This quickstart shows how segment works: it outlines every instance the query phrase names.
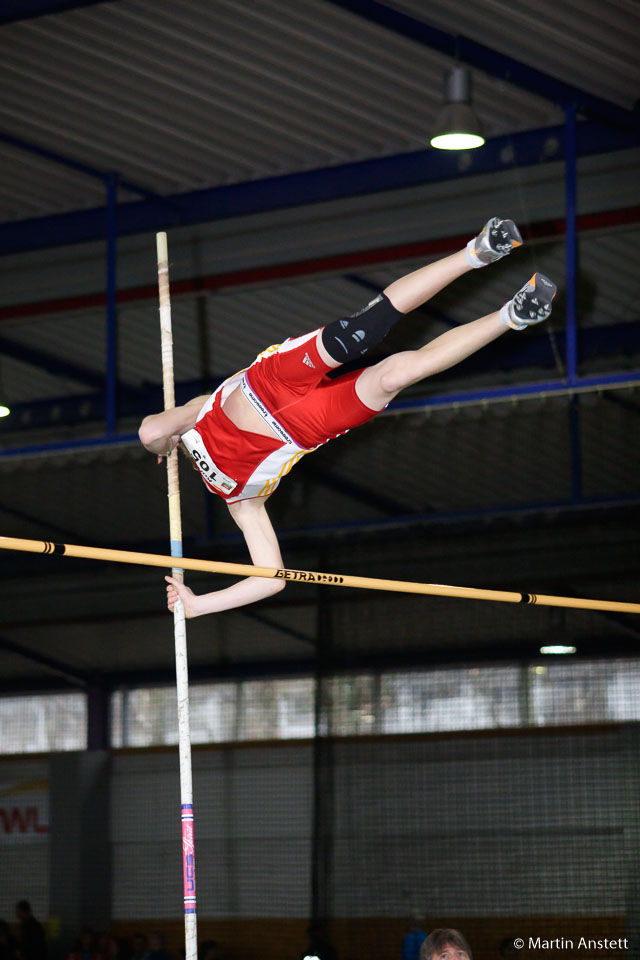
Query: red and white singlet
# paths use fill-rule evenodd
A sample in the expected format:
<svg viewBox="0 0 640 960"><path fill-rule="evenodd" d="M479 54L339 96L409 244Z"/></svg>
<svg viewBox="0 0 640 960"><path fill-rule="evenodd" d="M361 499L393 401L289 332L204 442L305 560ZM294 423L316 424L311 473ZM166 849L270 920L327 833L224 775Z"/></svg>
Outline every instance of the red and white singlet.
<svg viewBox="0 0 640 960"><path fill-rule="evenodd" d="M360 370L332 379L325 375L332 369L320 358L316 345L317 329L304 336L271 346L261 353L250 367L229 378L220 385L200 410L195 427L182 436L182 441L194 460L208 489L231 503L250 498L270 496L281 480L303 456L319 446L376 416L379 411L367 407L356 394L355 384ZM274 436L266 436L237 428L224 413L223 402L236 387L240 387L244 395L271 428Z"/></svg>

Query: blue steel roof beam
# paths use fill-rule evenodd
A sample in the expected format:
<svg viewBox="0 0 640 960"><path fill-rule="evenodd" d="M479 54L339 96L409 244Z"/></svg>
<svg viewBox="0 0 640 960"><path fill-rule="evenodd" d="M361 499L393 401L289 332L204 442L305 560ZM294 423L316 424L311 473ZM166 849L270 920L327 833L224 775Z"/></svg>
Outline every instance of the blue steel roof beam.
<svg viewBox="0 0 640 960"><path fill-rule="evenodd" d="M49 672L62 677L75 685L85 686L90 680L90 674L84 672L63 662L30 649L4 637L0 637L0 651L12 653L44 668Z"/></svg>
<svg viewBox="0 0 640 960"><path fill-rule="evenodd" d="M269 628L275 630L284 635L306 644L315 644L315 638L279 622L274 618L257 613L253 610L249 610L245 608L240 608L239 612L245 617Z"/></svg>
<svg viewBox="0 0 640 960"><path fill-rule="evenodd" d="M325 467L310 466L306 463L302 463L299 468L299 475L306 475L313 479L313 483L376 510L385 515L390 516L404 515L411 512L409 507L394 498L390 497L379 491L375 491L334 472Z"/></svg>
<svg viewBox="0 0 640 960"><path fill-rule="evenodd" d="M0 337L0 356L5 356L44 370L51 375L72 380L77 383L84 384L100 392L100 402L105 402L102 393L104 389L105 378L104 374L73 363L58 356L17 343ZM118 393L132 402L146 394L144 389L118 381L117 386Z"/></svg>
<svg viewBox="0 0 640 960"><path fill-rule="evenodd" d="M122 236L253 214L454 179L505 170L517 166L535 165L564 160L564 129L562 125L487 140L483 148L469 154L469 167L462 173L458 167L458 155L450 156L448 151L419 151L235 184L153 199L118 204L118 234ZM106 207L93 209L0 224L0 255L91 241L104 238ZM599 123L581 122L576 127L576 150L579 157L633 148L640 145L640 134L610 130Z"/></svg>
<svg viewBox="0 0 640 960"><path fill-rule="evenodd" d="M12 358L43 370L52 375L68 379L81 384L100 390L104 390L104 374L76 364L61 357L8 340L0 336L0 355ZM123 384L123 389L128 389Z"/></svg>
<svg viewBox="0 0 640 960"><path fill-rule="evenodd" d="M640 130L640 115L574 86L485 45L465 36L450 33L403 13L375 0L328 0L333 4L445 55L549 100L565 108L571 104L588 116L624 130Z"/></svg>
<svg viewBox="0 0 640 960"><path fill-rule="evenodd" d="M61 537L63 536L74 540L81 536L68 528L63 528L47 519L42 518L2 503L0 503L0 515L7 516L35 525L41 533L46 531ZM70 540L65 541L70 543Z"/></svg>
<svg viewBox="0 0 640 960"><path fill-rule="evenodd" d="M0 10L0 24L5 24L52 14L60 13L71 10L95 5L106 2L113 2L113 0L3 0L2 6Z"/></svg>
<svg viewBox="0 0 640 960"><path fill-rule="evenodd" d="M0 130L0 141L16 148L33 154L51 162L58 164L90 177L101 180L106 184L113 175L111 172L100 170L82 162L58 153L47 148L22 139L4 131ZM159 199L159 195L148 189L118 176L119 186L129 191L137 194L148 200Z"/></svg>
<svg viewBox="0 0 640 960"><path fill-rule="evenodd" d="M5 435L18 431L54 426L88 424L104 418L105 397L103 382L100 391L76 396L65 396L12 405L12 416L2 421L0 432ZM537 368L556 372L556 364L547 333L542 331L525 338L499 341L490 355L482 352L464 360L466 375ZM640 320L616 324L585 328L581 331L580 362L597 360L601 364L608 358L636 356L640 351ZM119 413L122 417L142 417L163 408L162 385L148 384L140 389L122 385ZM391 404L391 409L420 408L461 400L461 394L444 393L425 399L418 395L400 397ZM176 403L184 403L193 396L211 392L221 379L176 382ZM479 389L464 392L464 401L490 399L496 396L496 390ZM640 370L616 373L617 382L639 380ZM520 393L517 384L497 390L497 396L509 396ZM550 384L541 383L525 388L525 393L543 392ZM555 335L560 353L564 350L564 331L558 330ZM561 389L567 385L560 380L553 382L552 389ZM590 383L607 377L603 374L588 378ZM391 513L397 505L389 504Z"/></svg>
<svg viewBox="0 0 640 960"><path fill-rule="evenodd" d="M425 315L430 319L437 321L451 328L460 325L456 322L437 309L431 303L425 303L416 310ZM344 277L349 281L371 292L376 294L380 292L381 288L377 285L363 277L355 274L348 274Z"/></svg>
<svg viewBox="0 0 640 960"><path fill-rule="evenodd" d="M392 401L382 416L403 413L421 412L429 408L460 407L464 405L474 405L548 396L566 396L576 392L598 392L606 390L640 386L640 370L626 371L578 378L574 387L568 387L565 380L560 379L485 389L472 389L464 391L444 393L426 397L410 396ZM88 449L117 445L137 445L138 433L128 433L66 441L55 442L0 449L0 459L27 455ZM63 420L59 413L72 403L68 397L60 401L41 401L36 405L49 410L49 423L44 425L76 424L80 421L90 422L96 419L95 415L80 417L76 411L75 419ZM29 412L36 404L23 404L13 408L14 429L25 428L25 422L18 422L24 412ZM104 402L103 396L100 400L103 418ZM75 398L77 407L84 398Z"/></svg>
<svg viewBox="0 0 640 960"><path fill-rule="evenodd" d="M425 667L450 666L454 664L470 665L512 663L516 661L523 664L538 662L540 641L515 635L508 643L485 643L480 647L471 643L455 649L450 646L386 653L341 651L335 670L379 674L383 671L413 670L420 666ZM242 661L189 666L189 678L195 683L291 677L305 678L313 676L316 669L316 658L282 660ZM99 678L102 687L112 690L124 688L133 689L175 685L175 666L103 672ZM572 657L573 662L593 658L610 660L612 656L629 657L629 637L608 637L604 640L595 627L589 632L581 632L575 636L578 653ZM12 695L43 691L43 680L12 676L7 682L0 681L0 695ZM47 691L69 691L69 685L61 682L46 684ZM346 599L341 602L353 603L357 596L352 599Z"/></svg>
<svg viewBox="0 0 640 960"><path fill-rule="evenodd" d="M66 425L78 425L104 419L106 399L103 379L100 391L74 396L62 396L29 402L13 404L11 416L0 421L0 432L4 434L17 430L32 429ZM121 384L119 390L120 398L118 414L122 417L142 417L163 408L162 384L136 388ZM188 381L176 384L176 402L181 405L194 396L212 392L221 381L216 379L212 382L200 380ZM104 441L100 437L98 445Z"/></svg>

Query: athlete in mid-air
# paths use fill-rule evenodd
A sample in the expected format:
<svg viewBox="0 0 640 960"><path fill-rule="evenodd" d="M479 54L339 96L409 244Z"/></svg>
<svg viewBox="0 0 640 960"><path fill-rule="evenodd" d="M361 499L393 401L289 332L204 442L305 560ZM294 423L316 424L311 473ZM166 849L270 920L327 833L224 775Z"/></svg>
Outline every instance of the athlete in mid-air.
<svg viewBox="0 0 640 960"><path fill-rule="evenodd" d="M346 362L361 358L382 339L398 319L424 303L447 285L471 269L483 267L508 254L523 243L515 223L494 217L462 250L419 269L391 283L361 311L301 336L267 348L249 367L224 381L212 395L195 398L185 405L144 418L139 431L140 440L148 451L164 456L180 442L193 459L209 491L221 497L244 536L254 566L283 568L279 544L266 510L266 503L288 471L308 452L377 416L402 389L451 367L511 329L521 330L548 318L557 286L537 272L514 297L493 313L447 331L419 349L396 353L369 367L333 377L326 376ZM278 592L285 586L284 580L249 577L226 588L199 596L172 578L166 576L169 610L180 595L187 618L223 611L261 600Z"/></svg>

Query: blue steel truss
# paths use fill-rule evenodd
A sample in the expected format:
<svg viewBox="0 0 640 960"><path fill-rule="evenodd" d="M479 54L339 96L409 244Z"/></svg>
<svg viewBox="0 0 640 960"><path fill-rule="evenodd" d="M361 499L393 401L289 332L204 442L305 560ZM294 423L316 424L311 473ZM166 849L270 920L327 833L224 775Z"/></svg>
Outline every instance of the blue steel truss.
<svg viewBox="0 0 640 960"><path fill-rule="evenodd" d="M3 0L0 10L0 24L5 24L52 14L60 13L78 8L91 6L106 2L114 2L114 0Z"/></svg>
<svg viewBox="0 0 640 960"><path fill-rule="evenodd" d="M118 204L117 231L120 236L154 231L357 196L489 173L503 172L514 167L529 166L565 160L565 125L488 139L481 149L467 152L462 171L457 152L425 150L298 173L195 191L183 194ZM0 255L101 239L105 237L107 209L100 208L0 224ZM575 154L577 158L640 146L640 133L614 130L598 122L578 122L575 128Z"/></svg>

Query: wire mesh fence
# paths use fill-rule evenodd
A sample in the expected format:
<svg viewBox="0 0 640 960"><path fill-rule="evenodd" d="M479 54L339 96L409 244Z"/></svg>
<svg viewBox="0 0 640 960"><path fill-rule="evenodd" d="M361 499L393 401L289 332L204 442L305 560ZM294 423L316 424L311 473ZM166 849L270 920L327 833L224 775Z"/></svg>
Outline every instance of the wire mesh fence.
<svg viewBox="0 0 640 960"><path fill-rule="evenodd" d="M416 917L424 930L447 923L464 929L479 960L495 956L504 938L550 933L569 939L584 936L633 939L640 830L640 659L554 661L231 681L193 685L192 696L195 800L200 939L216 939L223 958L302 957L318 936L342 958L397 957ZM86 703L82 694L9 698L0 701L0 730L5 757L0 762L0 916L11 916L16 899L27 895L40 919L49 921L51 955L60 956L73 930L50 910L65 880L104 871L109 895L108 915L94 915L90 923L113 934L120 956L127 958L134 932L160 929L173 956L179 957L181 889L176 744L175 692L167 687L120 689L112 695L111 740L115 748L102 781L86 765L92 753L83 752ZM64 811L80 801L93 807L91 822L81 812L69 845L59 842L70 830ZM98 833L104 841L104 859L86 860ZM88 918L76 910L76 934ZM46 751L30 760L27 750Z"/></svg>

